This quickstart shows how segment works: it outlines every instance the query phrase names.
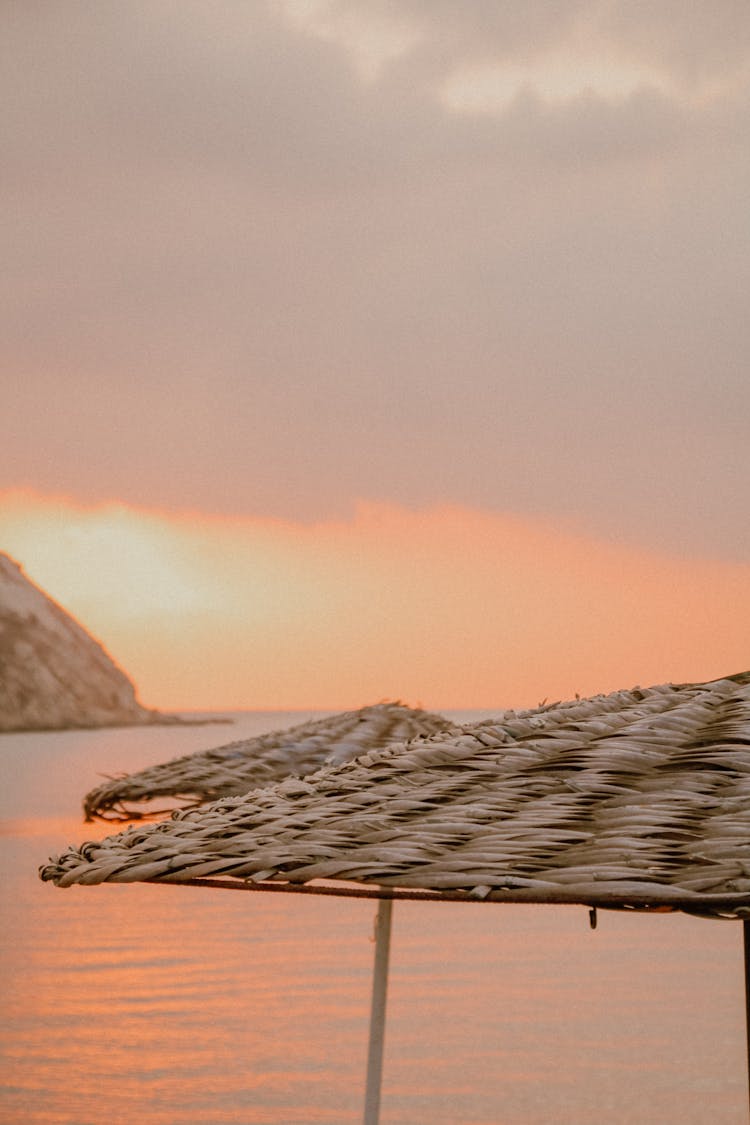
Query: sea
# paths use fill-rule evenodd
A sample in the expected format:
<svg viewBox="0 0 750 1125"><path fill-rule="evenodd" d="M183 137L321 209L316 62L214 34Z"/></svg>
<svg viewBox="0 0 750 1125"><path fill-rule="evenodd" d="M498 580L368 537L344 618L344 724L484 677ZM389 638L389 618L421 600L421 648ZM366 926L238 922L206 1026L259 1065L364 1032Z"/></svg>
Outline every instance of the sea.
<svg viewBox="0 0 750 1125"><path fill-rule="evenodd" d="M2 916L0 1121L9 1125L339 1125L362 1121L376 903L366 900L225 892L216 889L135 884L59 889L38 879L37 868L67 846L108 834L114 826L82 823L80 798L106 775L130 772L177 756L302 722L322 712L234 713L232 726L176 726L0 735ZM594 930L584 908L399 902L394 905L381 1111L381 1125L665 1125L746 1124L749 1116L741 925L732 921L601 911ZM448 712L462 722L489 712Z"/></svg>

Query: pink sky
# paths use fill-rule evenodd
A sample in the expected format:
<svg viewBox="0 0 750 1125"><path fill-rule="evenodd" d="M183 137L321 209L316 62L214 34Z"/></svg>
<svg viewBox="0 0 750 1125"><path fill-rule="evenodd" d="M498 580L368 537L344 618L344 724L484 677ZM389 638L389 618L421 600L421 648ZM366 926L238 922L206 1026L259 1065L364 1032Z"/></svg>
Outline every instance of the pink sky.
<svg viewBox="0 0 750 1125"><path fill-rule="evenodd" d="M747 293L750 288L750 6L733 0L635 5L630 0L459 4L445 0L281 0L277 4L150 0L107 6L86 0L71 6L6 4L0 16L0 86L4 123L0 297L0 545L103 640L154 706L342 706L393 695L438 706L507 705L669 679L699 679L748 666L750 395Z"/></svg>
<svg viewBox="0 0 750 1125"><path fill-rule="evenodd" d="M737 670L746 661L750 595L750 566L713 560L700 562L601 542L536 521L445 506L414 512L393 506L361 505L352 519L309 525L271 520L179 515L113 505L93 507L27 494L6 494L0 507L0 534L14 557L28 560L28 574L87 625L134 677L145 703L178 709L353 707L387 697L438 708L521 706L641 684L711 678Z"/></svg>

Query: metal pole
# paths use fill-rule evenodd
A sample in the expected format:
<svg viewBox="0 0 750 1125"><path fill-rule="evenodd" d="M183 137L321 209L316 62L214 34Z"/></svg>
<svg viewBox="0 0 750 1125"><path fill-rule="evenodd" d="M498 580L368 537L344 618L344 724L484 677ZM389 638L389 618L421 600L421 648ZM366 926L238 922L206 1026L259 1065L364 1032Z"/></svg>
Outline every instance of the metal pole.
<svg viewBox="0 0 750 1125"><path fill-rule="evenodd" d="M750 1096L750 919L743 919L743 926L744 952L745 988L746 1024L748 1068L748 1091Z"/></svg>
<svg viewBox="0 0 750 1125"><path fill-rule="evenodd" d="M378 1125L379 1120L386 1007L386 1000L392 913L392 899L382 899L379 903L375 924L375 953L368 1054L367 1075L364 1117L364 1125Z"/></svg>

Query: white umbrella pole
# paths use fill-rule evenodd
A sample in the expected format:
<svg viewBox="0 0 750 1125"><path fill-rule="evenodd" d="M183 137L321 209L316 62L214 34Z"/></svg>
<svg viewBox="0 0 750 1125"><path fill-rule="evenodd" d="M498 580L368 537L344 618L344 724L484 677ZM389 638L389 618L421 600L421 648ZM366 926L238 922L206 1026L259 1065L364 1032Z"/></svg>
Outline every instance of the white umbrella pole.
<svg viewBox="0 0 750 1125"><path fill-rule="evenodd" d="M367 1078L365 1100L364 1125L378 1125L379 1120L386 1007L386 1000L392 913L392 899L380 899L375 925L375 955L368 1053Z"/></svg>

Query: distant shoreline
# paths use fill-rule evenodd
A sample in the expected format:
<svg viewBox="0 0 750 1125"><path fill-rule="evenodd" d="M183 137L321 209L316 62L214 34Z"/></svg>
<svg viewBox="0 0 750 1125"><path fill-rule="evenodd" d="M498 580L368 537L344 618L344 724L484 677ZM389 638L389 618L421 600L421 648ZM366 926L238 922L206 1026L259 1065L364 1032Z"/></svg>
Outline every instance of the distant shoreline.
<svg viewBox="0 0 750 1125"><path fill-rule="evenodd" d="M191 718L180 715L159 714L152 716L148 715L142 719L136 719L132 721L115 721L104 723L68 723L59 725L39 726L17 726L0 730L0 737L5 734L44 733L60 733L66 731L98 731L112 729L123 729L174 726L187 726L232 725L237 720L226 715L221 715Z"/></svg>

